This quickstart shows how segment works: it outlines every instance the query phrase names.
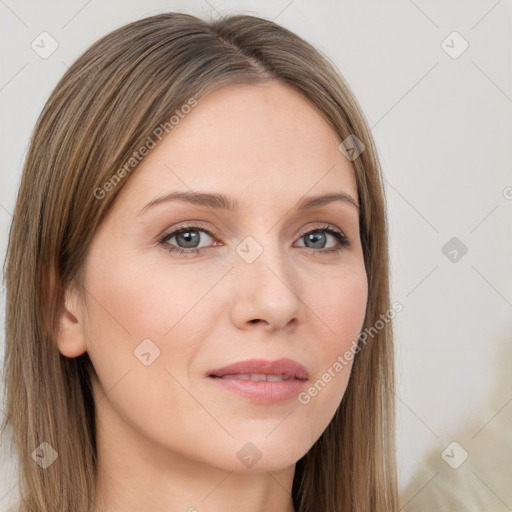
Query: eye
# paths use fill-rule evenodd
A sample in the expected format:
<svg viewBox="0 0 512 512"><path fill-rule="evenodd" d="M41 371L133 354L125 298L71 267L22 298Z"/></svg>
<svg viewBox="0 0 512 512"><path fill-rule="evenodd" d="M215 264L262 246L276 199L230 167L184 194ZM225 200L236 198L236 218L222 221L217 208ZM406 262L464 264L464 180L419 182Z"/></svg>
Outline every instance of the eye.
<svg viewBox="0 0 512 512"><path fill-rule="evenodd" d="M170 252L179 254L192 255L199 253L203 249L210 249L215 246L210 245L200 247L201 233L206 234L209 238L214 239L214 233L204 227L196 225L187 225L179 228L163 235L159 240L159 244L163 245ZM339 230L329 225L325 225L305 232L299 238L299 240L305 239L308 245L298 246L314 249L322 249L312 251L315 253L327 254L337 253L350 246L350 240ZM327 243L328 236L334 239L339 243L331 248L325 249L324 245Z"/></svg>
<svg viewBox="0 0 512 512"><path fill-rule="evenodd" d="M350 241L341 231L328 225L326 225L306 232L301 235L300 240L304 239L310 245L306 247L317 249L322 249L324 250L314 252L321 253L336 253L341 251L350 246ZM323 248L329 236L338 241L338 245L328 249Z"/></svg>
<svg viewBox="0 0 512 512"><path fill-rule="evenodd" d="M200 247L199 244L201 238L200 233L205 233L208 237L213 238L213 234L208 230L200 226L192 225L194 226L183 226L169 233L164 234L159 240L159 244L166 246L165 248L170 252L174 252L180 254L194 254L199 253L201 249L210 247ZM168 243L174 239L176 241L172 244ZM178 244L178 247L177 247L173 244Z"/></svg>

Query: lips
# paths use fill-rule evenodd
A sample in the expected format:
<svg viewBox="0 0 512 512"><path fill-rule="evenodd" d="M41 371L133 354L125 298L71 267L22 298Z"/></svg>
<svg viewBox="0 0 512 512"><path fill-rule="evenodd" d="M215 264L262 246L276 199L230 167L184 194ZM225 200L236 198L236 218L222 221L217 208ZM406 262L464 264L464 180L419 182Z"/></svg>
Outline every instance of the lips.
<svg viewBox="0 0 512 512"><path fill-rule="evenodd" d="M235 363L212 371L207 374L208 380L219 389L236 394L242 398L256 404L267 405L283 403L296 398L304 389L308 385L309 375L305 367L293 360L286 358L273 361L261 359L254 359Z"/></svg>
<svg viewBox="0 0 512 512"><path fill-rule="evenodd" d="M208 376L215 378L237 378L245 380L262 380L273 381L279 378L282 380L299 380L303 381L308 380L309 376L308 372L304 366L293 360L288 358L281 359L272 361L263 359L254 359L238 362L210 371Z"/></svg>

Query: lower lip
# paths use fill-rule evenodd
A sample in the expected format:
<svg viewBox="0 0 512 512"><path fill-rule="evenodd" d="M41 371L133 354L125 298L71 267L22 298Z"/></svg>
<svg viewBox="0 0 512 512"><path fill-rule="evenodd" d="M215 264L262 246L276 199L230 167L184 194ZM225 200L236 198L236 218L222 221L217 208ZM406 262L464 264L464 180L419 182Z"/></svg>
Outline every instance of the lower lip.
<svg viewBox="0 0 512 512"><path fill-rule="evenodd" d="M230 378L208 377L209 379L225 389L232 391L246 398L255 403L268 404L283 402L296 397L305 387L308 381L304 380L292 379L284 381L255 381L236 378Z"/></svg>

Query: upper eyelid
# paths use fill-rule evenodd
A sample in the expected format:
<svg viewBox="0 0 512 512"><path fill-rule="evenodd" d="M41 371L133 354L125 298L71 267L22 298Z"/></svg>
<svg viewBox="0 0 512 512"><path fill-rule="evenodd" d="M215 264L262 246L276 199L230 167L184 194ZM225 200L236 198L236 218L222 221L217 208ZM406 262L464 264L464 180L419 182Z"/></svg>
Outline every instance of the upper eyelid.
<svg viewBox="0 0 512 512"><path fill-rule="evenodd" d="M186 224L169 230L165 230L159 238L160 239L173 235L185 230L190 229L192 230L195 229L199 231L203 231L207 232L211 236L216 236L217 231L205 226L201 225L200 223L196 224L192 223L190 224Z"/></svg>

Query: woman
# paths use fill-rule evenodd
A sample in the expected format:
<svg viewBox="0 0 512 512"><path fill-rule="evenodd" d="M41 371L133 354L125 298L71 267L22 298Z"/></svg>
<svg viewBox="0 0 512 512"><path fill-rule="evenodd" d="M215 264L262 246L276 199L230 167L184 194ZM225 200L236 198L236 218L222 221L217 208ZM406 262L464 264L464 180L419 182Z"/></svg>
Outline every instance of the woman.
<svg viewBox="0 0 512 512"><path fill-rule="evenodd" d="M18 510L95 511L137 510L382 512L399 510L394 447L393 356L391 319L398 306L390 304L385 199L376 151L365 118L343 78L326 57L293 33L269 21L241 14L207 22L186 14L166 13L137 21L112 32L93 45L68 70L51 95L35 128L23 173L10 234L5 270L7 297L5 377L7 420L19 458L21 499Z"/></svg>

